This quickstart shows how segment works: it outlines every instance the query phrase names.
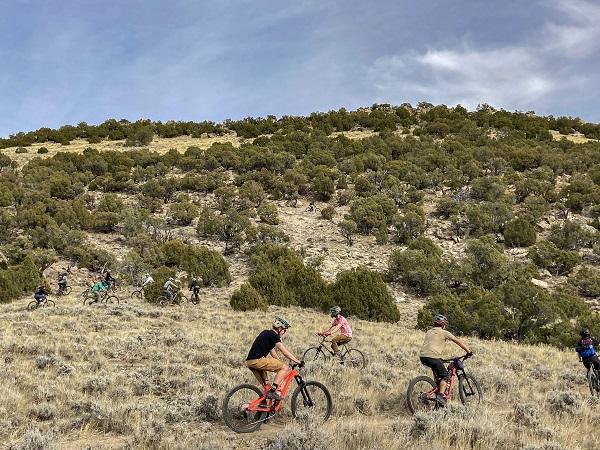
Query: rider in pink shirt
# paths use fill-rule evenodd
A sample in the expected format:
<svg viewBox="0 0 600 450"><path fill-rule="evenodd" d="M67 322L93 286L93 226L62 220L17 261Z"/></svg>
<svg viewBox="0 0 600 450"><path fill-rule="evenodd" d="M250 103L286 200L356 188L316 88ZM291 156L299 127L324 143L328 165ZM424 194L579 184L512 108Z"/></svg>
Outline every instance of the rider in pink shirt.
<svg viewBox="0 0 600 450"><path fill-rule="evenodd" d="M317 334L324 336L330 336L338 331L340 332L330 339L332 351L336 354L340 355L338 344L342 344L350 342L352 338L352 330L346 318L341 315L341 309L339 306L335 306L330 309L330 314L333 320L329 329L322 333Z"/></svg>

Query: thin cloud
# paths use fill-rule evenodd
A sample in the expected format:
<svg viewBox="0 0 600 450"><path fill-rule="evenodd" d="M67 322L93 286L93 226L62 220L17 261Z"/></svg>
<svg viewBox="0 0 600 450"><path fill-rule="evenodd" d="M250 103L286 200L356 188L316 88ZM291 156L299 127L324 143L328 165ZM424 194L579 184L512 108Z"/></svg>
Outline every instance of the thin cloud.
<svg viewBox="0 0 600 450"><path fill-rule="evenodd" d="M533 105L549 106L549 98L569 93L571 100L592 88L592 80L577 73L577 66L573 61L598 51L600 38L600 7L584 1L552 2L545 4L562 14L562 22L549 21L539 30L534 30L527 40L519 44L501 45L495 48L479 48L476 44L462 42L458 48L433 48L420 53L412 51L397 55L389 55L378 58L367 71L381 99L399 101L427 99L435 103L461 104L472 108L483 102L512 109L531 109Z"/></svg>

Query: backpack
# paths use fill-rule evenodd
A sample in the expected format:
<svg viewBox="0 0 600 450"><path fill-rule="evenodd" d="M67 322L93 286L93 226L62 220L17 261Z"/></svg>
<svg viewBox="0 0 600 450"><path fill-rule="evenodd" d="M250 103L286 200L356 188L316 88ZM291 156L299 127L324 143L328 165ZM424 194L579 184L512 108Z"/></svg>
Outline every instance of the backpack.
<svg viewBox="0 0 600 450"><path fill-rule="evenodd" d="M596 353L592 342L591 341L586 339L581 342L577 349L578 354L582 358L590 358L596 355Z"/></svg>

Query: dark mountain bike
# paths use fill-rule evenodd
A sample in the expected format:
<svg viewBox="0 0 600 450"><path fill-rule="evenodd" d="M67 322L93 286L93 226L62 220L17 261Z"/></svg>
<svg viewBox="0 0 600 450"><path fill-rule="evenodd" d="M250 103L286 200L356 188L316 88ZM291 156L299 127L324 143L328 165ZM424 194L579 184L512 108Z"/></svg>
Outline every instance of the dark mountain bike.
<svg viewBox="0 0 600 450"><path fill-rule="evenodd" d="M27 306L28 311L32 311L39 308L50 307L55 307L55 302L45 297L43 301L39 302L36 300L31 301Z"/></svg>
<svg viewBox="0 0 600 450"><path fill-rule="evenodd" d="M328 419L332 410L332 398L327 388L321 383L314 381L304 381L297 369L298 365L292 365L292 369L288 374L282 384L281 400L268 399L267 394L271 387L268 383L263 390L253 384L243 384L236 387L227 394L223 402L222 410L224 420L228 427L238 433L247 433L257 431L263 423L277 415L281 410L293 379L298 385L292 393L290 403L292 415L295 419L300 415L308 414L323 421Z"/></svg>
<svg viewBox="0 0 600 450"><path fill-rule="evenodd" d="M83 305L91 305L95 303L102 303L109 305L110 304L119 304L120 302L118 297L107 290L101 292L99 301L97 302L95 297L91 290L87 290L82 294L83 298Z"/></svg>
<svg viewBox="0 0 600 450"><path fill-rule="evenodd" d="M357 349L353 348L348 348L346 344L339 344L340 348L340 355L336 356L334 352L325 345L326 337L320 333L317 335L321 336L321 340L317 346L311 347L304 352L302 359L307 363L318 361L327 361L330 357L334 357L338 359L340 363L346 366L354 368L365 368L367 361L365 355Z"/></svg>
<svg viewBox="0 0 600 450"><path fill-rule="evenodd" d="M72 292L72 287L69 285L64 286L59 285L59 286L55 293L56 296L62 296L70 294L71 290Z"/></svg>
<svg viewBox="0 0 600 450"><path fill-rule="evenodd" d="M447 400L452 399L455 386L458 384L460 401L465 405L480 404L483 397L481 387L475 378L465 372L464 365L464 361L469 356L465 356L442 360L445 363L449 363L447 368L450 375L450 380L447 384L443 397ZM434 382L430 377L424 376L418 376L410 381L407 390L407 405L412 413L436 409L441 406L436 399L436 395L439 391L439 378Z"/></svg>
<svg viewBox="0 0 600 450"><path fill-rule="evenodd" d="M183 294L178 290L172 294L172 298L170 299L164 295L157 297L157 303L161 306L167 306L180 305L189 301L188 297Z"/></svg>
<svg viewBox="0 0 600 450"><path fill-rule="evenodd" d="M596 370L594 365L592 363L587 372L587 381L590 392L593 397L600 397L600 373Z"/></svg>
<svg viewBox="0 0 600 450"><path fill-rule="evenodd" d="M191 291L190 302L196 305L200 302L200 298L199 294L200 292L200 288L194 288L189 291Z"/></svg>

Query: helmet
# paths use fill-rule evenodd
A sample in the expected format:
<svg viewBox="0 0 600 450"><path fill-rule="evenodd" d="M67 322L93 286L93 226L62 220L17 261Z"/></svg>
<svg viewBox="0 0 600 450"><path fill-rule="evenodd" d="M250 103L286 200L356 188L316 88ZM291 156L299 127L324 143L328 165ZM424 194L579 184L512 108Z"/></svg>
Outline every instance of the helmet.
<svg viewBox="0 0 600 450"><path fill-rule="evenodd" d="M591 334L589 329L585 328L583 328L580 332L580 336L583 338L589 337Z"/></svg>
<svg viewBox="0 0 600 450"><path fill-rule="evenodd" d="M146 277L150 277L150 273L146 273L145 276Z"/></svg>
<svg viewBox="0 0 600 450"><path fill-rule="evenodd" d="M446 325L448 324L448 320L444 315L440 314L436 314L433 319L434 326L435 325Z"/></svg>
<svg viewBox="0 0 600 450"><path fill-rule="evenodd" d="M288 329L290 326L289 322L283 318L281 317L275 317L273 324L273 328L281 328Z"/></svg>
<svg viewBox="0 0 600 450"><path fill-rule="evenodd" d="M197 281L197 278L196 277L192 277L192 281Z"/></svg>
<svg viewBox="0 0 600 450"><path fill-rule="evenodd" d="M169 277L168 280L169 281L173 282L174 280L174 278L173 277Z"/></svg>
<svg viewBox="0 0 600 450"><path fill-rule="evenodd" d="M333 317L334 317L341 313L341 309L338 305L331 307L329 311L332 318Z"/></svg>

